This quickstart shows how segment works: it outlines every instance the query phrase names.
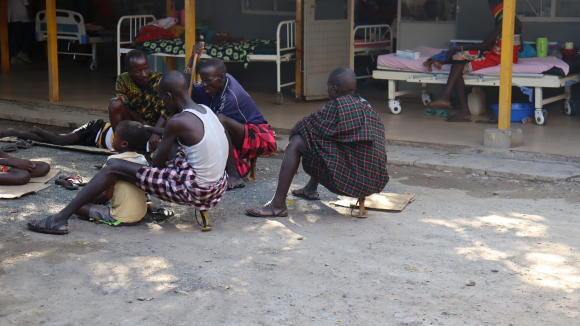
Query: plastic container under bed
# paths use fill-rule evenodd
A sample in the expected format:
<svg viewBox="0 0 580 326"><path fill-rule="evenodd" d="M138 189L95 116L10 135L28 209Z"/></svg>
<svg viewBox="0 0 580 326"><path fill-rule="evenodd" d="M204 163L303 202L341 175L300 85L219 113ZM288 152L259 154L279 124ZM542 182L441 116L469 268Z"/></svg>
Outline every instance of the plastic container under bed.
<svg viewBox="0 0 580 326"><path fill-rule="evenodd" d="M510 122L521 122L525 118L529 118L533 119L535 111L535 105L527 103L512 103L511 110L511 117ZM494 111L496 118L499 118L499 104L495 104L491 106Z"/></svg>

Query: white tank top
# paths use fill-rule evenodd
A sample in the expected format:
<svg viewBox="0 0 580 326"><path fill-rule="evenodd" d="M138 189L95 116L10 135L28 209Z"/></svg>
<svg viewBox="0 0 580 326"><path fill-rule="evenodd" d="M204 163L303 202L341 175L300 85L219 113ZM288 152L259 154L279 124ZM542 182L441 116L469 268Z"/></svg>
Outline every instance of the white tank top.
<svg viewBox="0 0 580 326"><path fill-rule="evenodd" d="M223 177L229 152L229 144L223 127L216 115L206 105L201 105L207 110L206 115L194 109L186 109L182 112L188 112L197 116L202 122L204 126L204 134L202 140L194 146L186 146L180 143L181 147L186 154L188 163L192 166L196 174L196 181L199 185L204 186L214 185Z"/></svg>

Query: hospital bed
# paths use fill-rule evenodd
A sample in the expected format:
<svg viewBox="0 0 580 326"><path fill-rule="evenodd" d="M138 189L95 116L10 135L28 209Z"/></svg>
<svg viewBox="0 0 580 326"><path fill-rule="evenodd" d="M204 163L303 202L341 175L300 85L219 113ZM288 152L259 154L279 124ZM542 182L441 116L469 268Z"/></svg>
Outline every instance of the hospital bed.
<svg viewBox="0 0 580 326"><path fill-rule="evenodd" d="M533 99L535 106L535 120L538 125L545 125L546 116L542 106L564 99L564 107L566 114L571 115L575 114L575 105L571 99L571 87L580 81L580 72L569 73L569 65L553 56L546 58L538 58L520 59L518 64L514 65L512 84L521 88L524 93L530 96L530 103ZM378 69L373 72L373 79L388 80L388 88L389 108L393 114L400 114L402 110L401 101L396 98L403 95L421 92L423 104L431 101L431 96L428 92L427 84L446 84L449 74L450 65L445 65L442 71L429 72L423 64L431 56L439 53L443 50L424 47L420 47L413 50L421 52L421 60L412 60L396 58L395 53L378 57ZM466 86L500 86L500 67L499 66L476 71L464 76ZM552 97L544 98L543 93L544 88L564 88L564 94L557 95ZM417 88L397 91L397 81L422 84ZM545 73L555 67L560 68L564 73L564 77Z"/></svg>
<svg viewBox="0 0 580 326"><path fill-rule="evenodd" d="M295 85L295 81L281 84L281 62L287 62L292 61L296 50L296 22L293 20L290 21L283 21L279 23L276 33L276 49L275 54L266 53L262 54L256 51L248 57L250 62L275 62L277 70L277 97L276 101L279 105L283 103L283 96L280 88ZM141 15L137 16L124 16L120 18L117 27L117 73L121 74L121 55L133 50L133 44L138 35L141 28L147 24L157 19L152 15ZM149 55L155 56L155 71L157 71L157 57L176 57L185 58L185 54L178 55L174 55L163 53L153 53ZM212 57L208 55L204 53L199 59L206 60Z"/></svg>
<svg viewBox="0 0 580 326"><path fill-rule="evenodd" d="M352 42L355 56L360 55L371 56L373 62L375 62L373 52L387 51L392 54L393 50L393 34L390 25L386 24L380 25L363 25L355 27L352 37ZM373 77L369 70L369 75L363 76L358 76L357 79Z"/></svg>
<svg viewBox="0 0 580 326"><path fill-rule="evenodd" d="M71 44L77 43L82 44L92 44L92 53L62 52L58 52L58 54L64 54L76 56L90 56L91 58L89 68L94 72L97 68L97 44L103 43L114 42L113 38L104 34L101 36L89 36L87 33L84 20L82 15L73 11L56 9L57 35L57 40L69 40L69 49ZM35 31L36 29L36 41L43 41L47 40L47 22L46 11L44 10L37 13Z"/></svg>

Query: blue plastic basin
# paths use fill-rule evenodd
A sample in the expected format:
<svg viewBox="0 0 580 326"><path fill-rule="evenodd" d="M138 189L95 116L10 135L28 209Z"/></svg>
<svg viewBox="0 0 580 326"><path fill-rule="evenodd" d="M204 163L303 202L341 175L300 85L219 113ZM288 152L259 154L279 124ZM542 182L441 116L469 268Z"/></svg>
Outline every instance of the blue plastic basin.
<svg viewBox="0 0 580 326"><path fill-rule="evenodd" d="M511 110L511 122L521 122L524 118L528 117L530 118L534 118L535 106L534 104L524 103L512 103ZM499 118L499 104L495 104L491 106L494 111L496 118Z"/></svg>

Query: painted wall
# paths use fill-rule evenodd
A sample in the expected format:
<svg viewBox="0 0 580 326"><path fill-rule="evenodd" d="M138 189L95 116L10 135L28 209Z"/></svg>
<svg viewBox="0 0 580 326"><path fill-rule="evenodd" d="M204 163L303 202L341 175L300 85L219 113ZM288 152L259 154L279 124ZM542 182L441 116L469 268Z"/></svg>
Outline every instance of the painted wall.
<svg viewBox="0 0 580 326"><path fill-rule="evenodd" d="M464 39L483 39L494 27L494 22L487 1L458 0L460 11L458 15L457 30L457 38ZM523 37L524 41L533 41L540 37L546 37L551 41L557 41L561 45L565 42L573 42L580 46L580 33L576 32L580 29L580 23L535 23L523 22Z"/></svg>
<svg viewBox="0 0 580 326"><path fill-rule="evenodd" d="M232 37L244 37L247 39L253 39L257 38L264 39L274 39L276 35L276 30L280 21L289 20L294 20L296 16L267 15L245 14L241 14L241 0L198 0L196 3L196 17L203 20L206 26L211 30L218 31L226 30Z"/></svg>
<svg viewBox="0 0 580 326"><path fill-rule="evenodd" d="M437 48L448 48L450 44L449 40L454 39L456 34L456 24L454 23L403 22L400 22L399 29L398 49L412 49L421 46L425 46Z"/></svg>

